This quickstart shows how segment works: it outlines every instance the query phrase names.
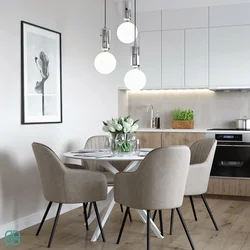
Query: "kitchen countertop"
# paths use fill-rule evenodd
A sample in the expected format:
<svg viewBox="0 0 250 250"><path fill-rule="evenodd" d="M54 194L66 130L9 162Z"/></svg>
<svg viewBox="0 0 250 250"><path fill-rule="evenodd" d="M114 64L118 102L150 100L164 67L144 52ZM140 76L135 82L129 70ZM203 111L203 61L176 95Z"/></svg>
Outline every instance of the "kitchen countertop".
<svg viewBox="0 0 250 250"><path fill-rule="evenodd" d="M226 134L227 133L244 134L250 134L250 130L246 131L242 130L208 130L204 128L205 129L200 128L202 129L197 128L191 129L163 129L145 128L140 128L136 131L139 132L181 132L198 133L222 133Z"/></svg>

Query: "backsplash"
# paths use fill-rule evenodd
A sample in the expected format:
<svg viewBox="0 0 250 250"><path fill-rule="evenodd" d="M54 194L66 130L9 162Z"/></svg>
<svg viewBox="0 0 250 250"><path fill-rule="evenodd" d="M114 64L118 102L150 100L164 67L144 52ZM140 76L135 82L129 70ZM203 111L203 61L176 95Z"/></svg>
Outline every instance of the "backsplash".
<svg viewBox="0 0 250 250"><path fill-rule="evenodd" d="M158 109L161 119L161 128L171 128L172 116L172 111L177 108L194 110L195 128L231 128L235 127L235 119L241 118L244 116L250 117L250 92L215 92L207 90L160 90L156 91L127 92L128 100L128 114L136 119L140 119L139 124L141 128L145 128L150 127L150 112L147 114L147 104L152 104L154 109L154 116Z"/></svg>

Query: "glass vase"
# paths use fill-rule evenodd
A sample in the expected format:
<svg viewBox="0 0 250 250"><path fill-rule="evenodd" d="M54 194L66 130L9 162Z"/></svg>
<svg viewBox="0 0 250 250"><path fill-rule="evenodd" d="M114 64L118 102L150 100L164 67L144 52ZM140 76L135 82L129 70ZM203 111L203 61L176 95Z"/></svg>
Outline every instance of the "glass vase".
<svg viewBox="0 0 250 250"><path fill-rule="evenodd" d="M111 150L113 154L118 155L131 154L135 154L136 148L136 137L135 133L119 133L117 134L112 134L110 138L111 138L111 144L110 142L111 148Z"/></svg>

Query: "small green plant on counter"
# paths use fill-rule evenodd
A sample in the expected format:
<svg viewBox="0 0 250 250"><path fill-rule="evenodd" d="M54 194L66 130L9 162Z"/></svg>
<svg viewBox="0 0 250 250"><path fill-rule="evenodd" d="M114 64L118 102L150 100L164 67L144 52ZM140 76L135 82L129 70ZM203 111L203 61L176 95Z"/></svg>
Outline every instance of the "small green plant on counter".
<svg viewBox="0 0 250 250"><path fill-rule="evenodd" d="M194 114L193 110L182 110L179 108L174 110L173 111L173 120L194 120Z"/></svg>

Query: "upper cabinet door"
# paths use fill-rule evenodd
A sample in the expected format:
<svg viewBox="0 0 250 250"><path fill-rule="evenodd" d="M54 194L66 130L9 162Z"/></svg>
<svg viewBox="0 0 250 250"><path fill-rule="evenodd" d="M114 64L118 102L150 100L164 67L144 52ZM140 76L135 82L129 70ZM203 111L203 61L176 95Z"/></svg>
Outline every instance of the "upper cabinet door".
<svg viewBox="0 0 250 250"><path fill-rule="evenodd" d="M250 26L236 26L234 27L225 27L211 28L210 31L210 87L250 87Z"/></svg>
<svg viewBox="0 0 250 250"><path fill-rule="evenodd" d="M245 3L247 4L235 4L231 5L215 6L210 7L210 25L211 27L220 26L226 26L243 25L250 24L250 3Z"/></svg>
<svg viewBox="0 0 250 250"><path fill-rule="evenodd" d="M147 81L146 85L144 89L160 89L161 87L161 32L159 31L154 31L150 32L140 32L140 37L139 35L140 43L140 66L141 70L145 73L147 80Z"/></svg>
<svg viewBox="0 0 250 250"><path fill-rule="evenodd" d="M161 29L161 11L153 11L149 12L145 12L139 13L137 15L137 24L139 32L144 31L160 31Z"/></svg>
<svg viewBox="0 0 250 250"><path fill-rule="evenodd" d="M162 84L163 88L183 88L184 86L184 30L176 30L172 31L163 31L162 34Z"/></svg>
<svg viewBox="0 0 250 250"><path fill-rule="evenodd" d="M185 31L185 88L208 88L208 28L202 28L200 29L191 29Z"/></svg>
<svg viewBox="0 0 250 250"><path fill-rule="evenodd" d="M204 7L200 8L196 8L180 9L176 9L166 10L162 11L162 30L163 30L183 29L209 27L208 26L208 9L207 7Z"/></svg>

